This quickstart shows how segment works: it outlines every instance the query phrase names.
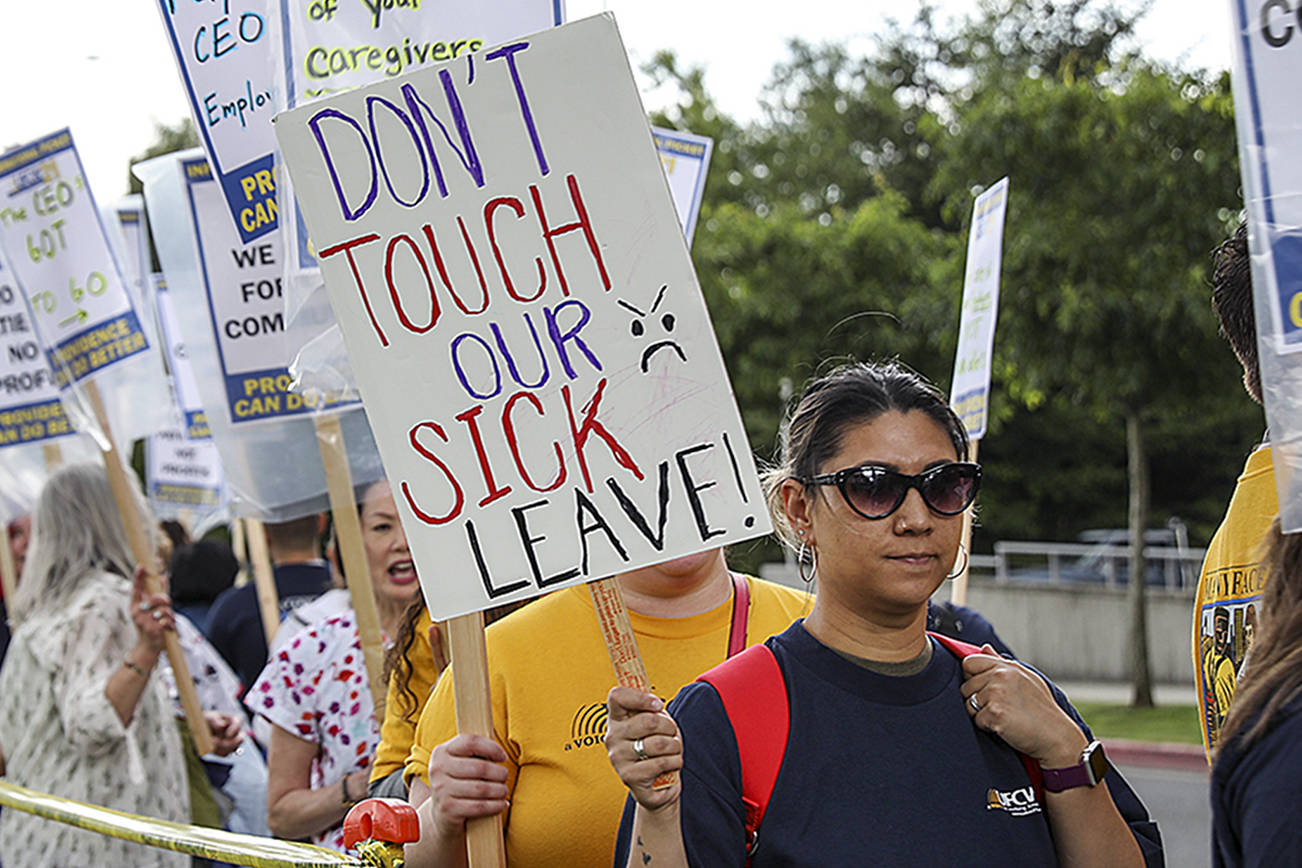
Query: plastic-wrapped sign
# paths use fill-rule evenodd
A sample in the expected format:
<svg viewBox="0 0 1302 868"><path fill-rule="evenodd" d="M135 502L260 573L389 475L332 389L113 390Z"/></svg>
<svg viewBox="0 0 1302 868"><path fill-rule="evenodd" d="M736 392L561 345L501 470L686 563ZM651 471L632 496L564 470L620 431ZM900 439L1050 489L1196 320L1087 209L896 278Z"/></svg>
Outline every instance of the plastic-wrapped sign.
<svg viewBox="0 0 1302 868"><path fill-rule="evenodd" d="M288 520L327 508L326 482L313 418L301 414L270 418L257 424L236 423L232 419L203 268L200 262L188 180L181 164L203 156L197 148L186 152L169 154L137 164L134 170L143 183L152 235L166 280L176 325L191 367L212 435L219 451L232 513L272 522ZM359 405L340 414L353 479L359 487L383 476L367 421ZM229 260L233 251L246 252L246 246L237 244L218 251ZM226 290L239 292L238 283Z"/></svg>
<svg viewBox="0 0 1302 868"><path fill-rule="evenodd" d="M1302 24L1286 2L1251 3L1246 0L1231 0L1235 25L1233 81L1241 167L1248 220L1252 275L1263 394L1284 531L1302 532L1302 217L1302 113L1297 94L1297 82L1302 74Z"/></svg>
<svg viewBox="0 0 1302 868"><path fill-rule="evenodd" d="M655 144L659 152L676 209L689 245L692 241L701 203L713 147L713 139L680 131L652 127Z"/></svg>
<svg viewBox="0 0 1302 868"><path fill-rule="evenodd" d="M362 0L354 2L319 1L285 5L283 67L288 106L294 106L326 94L398 76L425 65L463 57L492 44L561 24L564 20L564 0L402 0ZM289 244L295 270L316 267L294 198L281 196L292 240Z"/></svg>
<svg viewBox="0 0 1302 868"><path fill-rule="evenodd" d="M115 263L69 130L64 130L11 150L0 157L0 242L31 304L37 328L58 384L62 387L90 376L124 359L145 351L150 346Z"/></svg>
<svg viewBox="0 0 1302 868"><path fill-rule="evenodd" d="M160 12L203 145L219 181L219 186L234 229L245 244L270 233L278 224L273 162L274 142L269 119L282 106L275 71L278 4L267 0L224 0L220 3L197 3L190 0L159 0Z"/></svg>
<svg viewBox="0 0 1302 868"><path fill-rule="evenodd" d="M277 135L320 258L326 281L434 618L449 617L766 533L770 527L745 435L660 163L613 18L604 14L359 90L331 96L277 116Z"/></svg>
<svg viewBox="0 0 1302 868"><path fill-rule="evenodd" d="M164 351L171 371L175 398L184 423L184 435L190 439L207 439L211 437L211 431L199 393L198 385L190 362L173 307L173 300L162 275L152 275Z"/></svg>
<svg viewBox="0 0 1302 868"><path fill-rule="evenodd" d="M199 260L225 387L227 412L232 423L239 424L336 408L338 404L321 395L301 395L290 390L282 292L281 236L268 236L246 245L222 216L223 197L204 157L182 161Z"/></svg>
<svg viewBox="0 0 1302 868"><path fill-rule="evenodd" d="M74 433L65 412L53 377L34 331L30 312L26 300L0 256L0 446L9 446L67 436Z"/></svg>
<svg viewBox="0 0 1302 868"><path fill-rule="evenodd" d="M959 335L951 391L951 405L962 420L972 440L980 440L987 431L993 344L997 318L1001 267L1002 239L1007 203L1009 184L1007 176L979 195L975 201L968 243Z"/></svg>

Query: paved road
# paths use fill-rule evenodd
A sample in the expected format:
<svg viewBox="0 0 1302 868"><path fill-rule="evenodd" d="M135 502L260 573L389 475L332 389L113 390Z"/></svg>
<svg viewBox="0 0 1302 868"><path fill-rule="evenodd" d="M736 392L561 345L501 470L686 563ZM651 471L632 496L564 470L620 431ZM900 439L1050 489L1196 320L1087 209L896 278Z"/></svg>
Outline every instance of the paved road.
<svg viewBox="0 0 1302 868"><path fill-rule="evenodd" d="M1172 868L1207 868L1210 864L1210 808L1208 800L1208 775L1204 772L1143 767L1135 765L1118 766L1129 783L1138 793L1159 825L1166 850L1166 864Z"/></svg>

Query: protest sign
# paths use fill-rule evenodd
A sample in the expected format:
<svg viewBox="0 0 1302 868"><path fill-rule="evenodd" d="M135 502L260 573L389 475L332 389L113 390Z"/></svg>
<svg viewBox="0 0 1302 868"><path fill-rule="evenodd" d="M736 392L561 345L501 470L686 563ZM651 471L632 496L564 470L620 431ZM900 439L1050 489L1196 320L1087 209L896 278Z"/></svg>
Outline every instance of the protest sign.
<svg viewBox="0 0 1302 868"><path fill-rule="evenodd" d="M74 433L65 412L45 356L41 351L26 299L0 255L0 446L9 446L69 436Z"/></svg>
<svg viewBox="0 0 1302 868"><path fill-rule="evenodd" d="M124 198L109 208L103 216L109 241L134 307L144 320L151 320L150 283L149 279L151 270L149 242L143 208L143 199L138 195L131 195ZM157 334L156 321L145 324L146 333L152 340Z"/></svg>
<svg viewBox="0 0 1302 868"><path fill-rule="evenodd" d="M146 476L148 496L158 518L173 518L183 514L213 512L222 505L222 492L220 460L212 440L190 440L182 430L173 429L157 432L146 441Z"/></svg>
<svg viewBox="0 0 1302 868"><path fill-rule="evenodd" d="M979 441L987 431L994 333L997 319L1003 230L1007 204L1009 181L1005 176L975 199L969 234L959 332L951 390L951 405L966 428L970 439L969 460L976 461ZM972 512L970 508L964 512L960 552L963 562L951 586L951 600L960 605L965 605L969 570L968 554L971 550Z"/></svg>
<svg viewBox="0 0 1302 868"><path fill-rule="evenodd" d="M652 127L653 136L670 188L676 210L689 246L693 238L713 147L713 139L681 131Z"/></svg>
<svg viewBox="0 0 1302 868"><path fill-rule="evenodd" d="M190 439L211 439L211 431L201 398L195 375L177 319L172 295L168 288L165 280L160 273L151 277L154 287L154 295L159 320L161 341L171 374L176 402L182 418L185 436Z"/></svg>
<svg viewBox="0 0 1302 868"><path fill-rule="evenodd" d="M276 132L321 256L323 271L422 579L434 619L442 619L766 533L769 527L743 428L613 18L599 16L398 79L325 99L279 115Z"/></svg>
<svg viewBox="0 0 1302 868"><path fill-rule="evenodd" d="M0 246L28 298L37 332L67 410L96 437L135 561L144 567L150 592L161 592L163 588L116 444L98 378L125 360L145 353L150 346L124 285L69 131L65 129L0 155ZM210 751L212 743L177 636L169 631L164 639L191 732L200 754Z"/></svg>
<svg viewBox="0 0 1302 868"><path fill-rule="evenodd" d="M1302 228L1302 109L1297 98L1296 83L1302 71L1302 24L1284 3L1249 4L1246 0L1231 0L1235 26L1233 82L1241 168L1247 218L1262 387L1283 527L1286 532L1302 532Z"/></svg>
<svg viewBox="0 0 1302 868"><path fill-rule="evenodd" d="M951 405L967 429L969 437L974 441L981 439L987 431L993 344L998 308L1002 239L1009 184L1006 176L979 195L975 201L969 234L959 333L951 390Z"/></svg>
<svg viewBox="0 0 1302 868"><path fill-rule="evenodd" d="M342 3L335 0L317 0L286 8L283 34L283 87L290 107L336 92L399 76L425 65L465 57L487 46L563 23L564 0L496 0L467 3L456 0L367 0L357 3ZM285 216L292 271L317 267L293 194L280 197Z"/></svg>
<svg viewBox="0 0 1302 868"><path fill-rule="evenodd" d="M276 22L280 5L269 0L225 0L218 4L158 0L161 16L191 107L195 125L216 176L224 207L241 242L247 244L272 232L279 224L273 163L274 142L269 118L282 107L276 67Z"/></svg>
<svg viewBox="0 0 1302 868"><path fill-rule="evenodd" d="M206 159L199 157L181 162L187 186L189 213L225 390L224 407L233 425L335 408L341 402L327 395L302 395L291 391L287 368L281 251L282 246L279 235L268 236L252 244L245 244L221 214L221 195Z"/></svg>

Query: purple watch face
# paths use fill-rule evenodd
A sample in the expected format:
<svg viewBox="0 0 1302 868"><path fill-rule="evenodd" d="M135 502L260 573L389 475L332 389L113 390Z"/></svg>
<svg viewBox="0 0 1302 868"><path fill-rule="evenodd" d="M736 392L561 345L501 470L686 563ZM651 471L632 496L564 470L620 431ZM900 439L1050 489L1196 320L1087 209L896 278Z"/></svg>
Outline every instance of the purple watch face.
<svg viewBox="0 0 1302 868"><path fill-rule="evenodd" d="M1082 755L1082 761L1076 765L1060 769L1043 769L1043 781L1045 790L1052 793L1083 786L1093 786L1103 779L1109 767L1101 743L1094 740L1085 750Z"/></svg>

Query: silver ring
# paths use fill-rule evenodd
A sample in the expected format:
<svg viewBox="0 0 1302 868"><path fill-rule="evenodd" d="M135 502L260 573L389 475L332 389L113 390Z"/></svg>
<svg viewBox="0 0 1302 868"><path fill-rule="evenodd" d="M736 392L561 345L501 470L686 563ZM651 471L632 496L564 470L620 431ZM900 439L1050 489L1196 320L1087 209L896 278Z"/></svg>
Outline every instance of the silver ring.
<svg viewBox="0 0 1302 868"><path fill-rule="evenodd" d="M979 712L982 707L975 693L969 699L969 703L973 710Z"/></svg>
<svg viewBox="0 0 1302 868"><path fill-rule="evenodd" d="M164 613L160 610L155 610L151 616L157 621L161 621L164 617Z"/></svg>
<svg viewBox="0 0 1302 868"><path fill-rule="evenodd" d="M644 741L641 737L633 741L632 745L637 761L643 761L649 759L649 755L646 753Z"/></svg>
<svg viewBox="0 0 1302 868"><path fill-rule="evenodd" d="M149 601L142 601L138 607L141 612L147 612L151 610L152 606Z"/></svg>

